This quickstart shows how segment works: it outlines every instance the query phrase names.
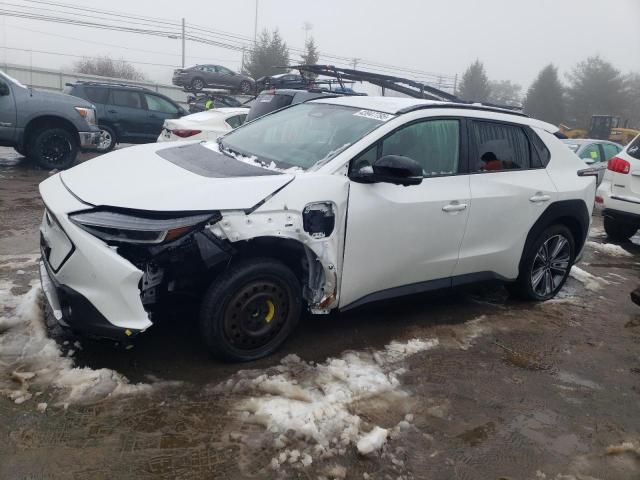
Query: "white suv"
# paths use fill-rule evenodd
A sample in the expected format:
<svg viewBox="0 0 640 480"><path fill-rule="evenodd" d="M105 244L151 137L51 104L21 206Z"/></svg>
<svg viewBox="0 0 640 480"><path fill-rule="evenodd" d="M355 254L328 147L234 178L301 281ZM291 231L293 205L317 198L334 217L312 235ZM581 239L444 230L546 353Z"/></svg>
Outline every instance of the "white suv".
<svg viewBox="0 0 640 480"><path fill-rule="evenodd" d="M557 128L523 115L483 106L386 97L324 98L285 108L242 126L213 143L184 142L147 145L112 152L49 178L39 186L46 208L41 229L43 286L56 318L65 325L103 337L132 338L151 326L155 314L178 294L201 299L200 322L204 339L215 354L229 360L252 360L272 353L294 328L305 307L314 314L351 309L374 301L497 278L528 299L548 300L558 292L585 243L594 201L596 179L580 160L552 134Z"/></svg>
<svg viewBox="0 0 640 480"><path fill-rule="evenodd" d="M640 136L638 136L619 153L608 161L607 168L603 181L597 191L596 203L603 208L604 226L607 235L614 240L625 241L632 237L640 227Z"/></svg>

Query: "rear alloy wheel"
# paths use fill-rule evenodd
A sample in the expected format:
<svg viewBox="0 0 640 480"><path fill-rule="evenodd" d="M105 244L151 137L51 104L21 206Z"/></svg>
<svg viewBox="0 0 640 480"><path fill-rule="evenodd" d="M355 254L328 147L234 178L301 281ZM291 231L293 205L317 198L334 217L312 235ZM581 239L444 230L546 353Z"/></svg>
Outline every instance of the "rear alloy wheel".
<svg viewBox="0 0 640 480"><path fill-rule="evenodd" d="M102 135L101 140L98 144L96 150L101 153L105 153L111 151L115 146L117 142L115 132L111 128L104 126L98 126L101 130Z"/></svg>
<svg viewBox="0 0 640 480"><path fill-rule="evenodd" d="M242 94L247 95L251 93L251 84L250 82L245 80L240 83L240 90Z"/></svg>
<svg viewBox="0 0 640 480"><path fill-rule="evenodd" d="M604 229L608 237L614 241L625 242L635 235L638 229L638 226L634 224L624 223L609 217L604 216Z"/></svg>
<svg viewBox="0 0 640 480"><path fill-rule="evenodd" d="M196 78L192 80L191 85L191 89L194 91L201 91L205 86L205 85L204 81L200 78Z"/></svg>
<svg viewBox="0 0 640 480"><path fill-rule="evenodd" d="M41 166L47 169L56 169L60 170L68 168L72 165L75 160L78 150L78 143L72 134L65 129L57 128L52 128L39 131L32 138L29 149L29 155Z"/></svg>
<svg viewBox="0 0 640 480"><path fill-rule="evenodd" d="M213 354L227 361L251 361L271 354L282 344L297 324L301 311L301 294L299 282L291 270L279 261L268 259L259 259L240 263L223 274L215 280L205 295L201 308L200 319L201 330L208 346Z"/></svg>
<svg viewBox="0 0 640 480"><path fill-rule="evenodd" d="M545 230L524 254L520 274L515 284L513 284L511 290L519 296L527 299L543 301L553 298L560 290L567 279L575 258L575 249L573 236L567 228L561 225L556 225Z"/></svg>

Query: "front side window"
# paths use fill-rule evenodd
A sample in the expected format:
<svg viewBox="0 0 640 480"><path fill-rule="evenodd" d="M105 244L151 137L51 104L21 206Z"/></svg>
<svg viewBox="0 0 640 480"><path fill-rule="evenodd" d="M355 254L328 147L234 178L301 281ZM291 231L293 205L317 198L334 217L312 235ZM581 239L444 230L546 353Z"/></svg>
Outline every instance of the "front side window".
<svg viewBox="0 0 640 480"><path fill-rule="evenodd" d="M601 156L600 151L598 144L592 144L585 147L580 154L580 158L588 161L592 163L597 163L603 161Z"/></svg>
<svg viewBox="0 0 640 480"><path fill-rule="evenodd" d="M279 111L247 124L225 136L220 145L222 150L255 158L258 162L268 165L273 162L280 168L298 167L304 169L328 162L341 152L395 116L389 114L345 106L319 103L302 103Z"/></svg>
<svg viewBox="0 0 640 480"><path fill-rule="evenodd" d="M161 97L154 95L149 94L145 94L145 98L147 103L148 110L156 111L169 114L177 114L178 110L172 103L165 99Z"/></svg>
<svg viewBox="0 0 640 480"><path fill-rule="evenodd" d="M479 121L472 121L471 126L471 135L476 147L475 154L470 156L470 172L486 172L523 169L531 168L531 148L527 136L521 127L507 124Z"/></svg>
<svg viewBox="0 0 640 480"><path fill-rule="evenodd" d="M112 90L112 103L117 106L141 109L142 107L142 101L139 93L137 92L125 90Z"/></svg>

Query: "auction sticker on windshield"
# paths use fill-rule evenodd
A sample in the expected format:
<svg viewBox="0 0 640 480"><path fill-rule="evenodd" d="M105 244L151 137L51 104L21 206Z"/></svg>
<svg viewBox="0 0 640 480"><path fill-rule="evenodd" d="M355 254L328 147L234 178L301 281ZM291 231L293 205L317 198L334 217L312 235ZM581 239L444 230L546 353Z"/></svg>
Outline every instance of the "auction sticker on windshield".
<svg viewBox="0 0 640 480"><path fill-rule="evenodd" d="M372 119L377 120L384 122L394 118L394 115L377 111L371 110L361 110L353 114L354 116L358 116Z"/></svg>

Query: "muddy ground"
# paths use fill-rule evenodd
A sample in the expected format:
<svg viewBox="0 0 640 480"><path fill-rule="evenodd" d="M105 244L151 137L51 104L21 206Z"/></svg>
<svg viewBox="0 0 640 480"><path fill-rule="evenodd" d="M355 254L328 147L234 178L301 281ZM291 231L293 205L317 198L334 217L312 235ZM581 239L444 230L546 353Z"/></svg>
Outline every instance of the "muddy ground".
<svg viewBox="0 0 640 480"><path fill-rule="evenodd" d="M14 396L0 395L0 479L258 478L495 479L640 479L640 308L630 303L629 294L640 282L640 238L621 246L630 255L596 245L606 242L599 218L595 217L585 258L579 267L599 278L586 284L571 277L560 299L541 304L512 301L501 286L489 286L437 296L420 297L327 317L306 317L279 354L248 365L224 365L211 358L198 337L193 312L186 310L170 313L167 320L153 327L129 349L106 342L75 338L55 329L50 332L63 355L71 355L76 366L113 371L133 382L152 386L127 394L102 396L77 402L65 400L55 381L29 390L32 396L17 404ZM350 362L355 358L381 370L394 387L356 396L336 411L358 421L361 432L377 426L389 429L389 437L383 448L363 457L352 442L329 442L336 447L321 452L315 440L296 431L281 432L238 407L254 397L272 399L281 394L291 402L307 401L259 387L245 379L283 372L302 386L321 385L317 372L341 359ZM23 295L36 277L37 229L43 211L36 185L50 174L38 169L9 149L0 149L0 281L9 282L14 295ZM371 361L393 341L417 339L434 341L431 347L389 362ZM0 374L7 380L16 367L0 350ZM14 308L7 304L3 314L12 316Z"/></svg>

